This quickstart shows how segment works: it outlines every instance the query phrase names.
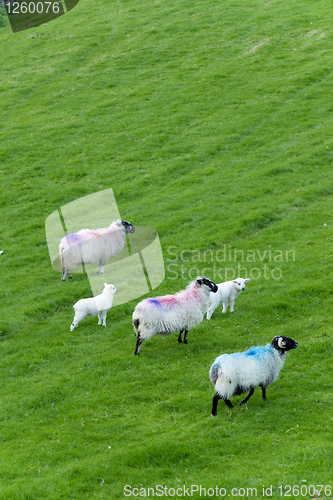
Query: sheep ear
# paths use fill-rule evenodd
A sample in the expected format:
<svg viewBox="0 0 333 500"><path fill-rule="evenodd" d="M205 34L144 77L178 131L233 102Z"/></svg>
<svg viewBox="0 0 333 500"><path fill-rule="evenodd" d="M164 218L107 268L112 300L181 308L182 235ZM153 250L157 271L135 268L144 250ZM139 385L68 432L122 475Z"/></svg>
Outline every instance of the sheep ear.
<svg viewBox="0 0 333 500"><path fill-rule="evenodd" d="M202 280L201 279L197 279L196 281L198 285L202 285Z"/></svg>
<svg viewBox="0 0 333 500"><path fill-rule="evenodd" d="M282 349L286 348L285 347L285 342L282 337L278 337L277 339L279 348Z"/></svg>
<svg viewBox="0 0 333 500"><path fill-rule="evenodd" d="M247 278L246 280L245 278L245 283L251 280L249 279L251 278Z"/></svg>
<svg viewBox="0 0 333 500"><path fill-rule="evenodd" d="M237 284L237 281L235 280L231 281L236 284Z"/></svg>
<svg viewBox="0 0 333 500"><path fill-rule="evenodd" d="M104 287L108 286L107 285L107 283L104 283Z"/></svg>

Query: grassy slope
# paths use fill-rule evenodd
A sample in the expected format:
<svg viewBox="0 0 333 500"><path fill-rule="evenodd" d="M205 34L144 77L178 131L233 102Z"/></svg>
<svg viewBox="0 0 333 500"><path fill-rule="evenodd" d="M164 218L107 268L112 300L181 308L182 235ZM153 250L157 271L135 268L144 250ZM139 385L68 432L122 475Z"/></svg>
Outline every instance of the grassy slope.
<svg viewBox="0 0 333 500"><path fill-rule="evenodd" d="M243 487L285 484L329 484L333 465L330 440L332 413L331 351L332 163L332 137L331 6L326 2L247 1L151 3L133 1L93 4L82 0L73 11L47 25L12 35L8 23L1 26L0 114L1 250L1 349L1 499L40 499L123 498L123 485L152 487L156 484ZM203 323L190 333L188 346L178 345L175 336L145 341L139 358L133 356L135 342L130 321L136 300L109 312L107 330L97 328L95 319L87 319L73 335L69 333L73 302L91 292L85 275L64 283L50 265L45 239L44 221L51 212L74 199L112 186L122 217L138 225L148 225L158 229L167 265L170 245L178 256L182 250L219 250L225 243L242 250L295 250L296 262L281 262L282 280L252 280L237 300L234 315L216 311L210 323ZM292 336L299 342L299 349L289 355L279 380L267 390L269 403L262 403L258 389L246 408L235 407L230 413L220 402L217 419L209 418L213 390L207 377L210 364L221 351L230 352L265 343L277 332ZM193 262L185 262L184 278L180 278L180 259L176 261L179 278L173 281L171 271L154 294L170 293L186 285ZM213 262L199 263L199 269L209 266L213 278Z"/></svg>

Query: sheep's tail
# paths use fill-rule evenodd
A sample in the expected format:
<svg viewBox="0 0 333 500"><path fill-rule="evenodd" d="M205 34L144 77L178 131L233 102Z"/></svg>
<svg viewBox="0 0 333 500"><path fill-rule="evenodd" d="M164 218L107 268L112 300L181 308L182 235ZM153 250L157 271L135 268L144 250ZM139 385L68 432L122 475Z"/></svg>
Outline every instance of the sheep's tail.
<svg viewBox="0 0 333 500"><path fill-rule="evenodd" d="M217 380L219 375L219 365L215 364L211 367L209 374L210 378L210 379L213 385L215 386Z"/></svg>
<svg viewBox="0 0 333 500"><path fill-rule="evenodd" d="M138 319L134 319L133 321L133 325L137 335L137 339L135 351L134 355L139 355L140 348L142 343L143 339L140 334L139 330L140 320Z"/></svg>
<svg viewBox="0 0 333 500"><path fill-rule="evenodd" d="M139 319L135 319L134 321L133 319L133 325L138 335L139 332L138 330L140 322L140 320Z"/></svg>

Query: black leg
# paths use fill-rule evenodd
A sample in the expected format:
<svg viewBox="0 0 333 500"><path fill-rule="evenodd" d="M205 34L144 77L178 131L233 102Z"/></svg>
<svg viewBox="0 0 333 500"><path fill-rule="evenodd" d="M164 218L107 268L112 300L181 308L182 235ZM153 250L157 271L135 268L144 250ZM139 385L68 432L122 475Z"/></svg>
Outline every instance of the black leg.
<svg viewBox="0 0 333 500"><path fill-rule="evenodd" d="M187 340L187 335L188 331L186 330L185 329L184 339L184 343L187 344L188 343Z"/></svg>
<svg viewBox="0 0 333 500"><path fill-rule="evenodd" d="M216 416L217 414L217 404L220 399L223 399L218 395L220 394L216 393L213 398L212 411L212 416Z"/></svg>
<svg viewBox="0 0 333 500"><path fill-rule="evenodd" d="M268 400L266 398L266 387L262 387L262 397L264 401Z"/></svg>
<svg viewBox="0 0 333 500"><path fill-rule="evenodd" d="M254 392L254 388L251 388L248 395L247 396L243 401L241 401L240 405L245 404L253 394Z"/></svg>
<svg viewBox="0 0 333 500"><path fill-rule="evenodd" d="M184 330L181 330L178 337L178 342L181 343L182 343L182 334Z"/></svg>
<svg viewBox="0 0 333 500"><path fill-rule="evenodd" d="M224 399L217 393L216 393L213 398L212 411L212 416L216 416L217 414L217 405L219 400L222 399L224 400L228 407L233 408L233 406L229 399Z"/></svg>
<svg viewBox="0 0 333 500"><path fill-rule="evenodd" d="M141 335L138 335L136 345L135 353L133 354L138 355L139 355L140 347L143 340L140 336Z"/></svg>
<svg viewBox="0 0 333 500"><path fill-rule="evenodd" d="M66 280L66 271L64 267L63 268L62 276L61 280L64 281Z"/></svg>

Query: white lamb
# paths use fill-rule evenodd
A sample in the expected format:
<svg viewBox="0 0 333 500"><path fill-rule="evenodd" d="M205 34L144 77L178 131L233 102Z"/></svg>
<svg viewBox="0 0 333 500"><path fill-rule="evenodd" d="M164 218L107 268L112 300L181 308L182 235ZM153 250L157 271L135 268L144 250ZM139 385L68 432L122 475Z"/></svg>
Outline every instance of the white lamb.
<svg viewBox="0 0 333 500"><path fill-rule="evenodd" d="M249 391L249 395L239 404L245 404L253 394L255 387L260 386L262 390L262 397L266 401L266 387L276 380L283 365L285 360L287 351L293 349L297 348L297 342L290 338L283 336L275 336L270 344L263 346L251 347L248 351L244 352L229 354L223 354L217 357L211 367L209 374L212 383L217 391L213 398L212 413L214 417L217 413L217 404L220 399L224 400L228 407L233 407L229 398L235 395L239 395L245 392Z"/></svg>
<svg viewBox="0 0 333 500"><path fill-rule="evenodd" d="M216 294L210 293L210 304L209 308L207 312L207 320L210 320L213 313L218 306L222 301L223 307L222 313L226 313L229 300L230 302L230 312L234 312L234 303L236 298L241 292L245 290L245 285L250 279L237 278L236 280L229 281L222 283L218 284L218 290Z"/></svg>
<svg viewBox="0 0 333 500"><path fill-rule="evenodd" d="M80 300L74 304L75 315L72 323L70 329L70 331L77 327L79 322L83 320L86 316L91 315L98 315L99 320L98 325L104 324L102 325L106 327L106 317L107 313L111 308L113 300L113 296L117 291L113 284L104 283L104 288L102 294L92 298L86 298Z"/></svg>
<svg viewBox="0 0 333 500"><path fill-rule="evenodd" d="M69 234L62 238L59 246L60 260L63 267L62 282L66 280L66 273L71 278L70 270L81 264L98 263L97 273L104 274L104 266L107 260L118 255L123 250L127 233L134 233L135 229L133 225L124 220L117 220L111 224L108 228L102 228L94 230L83 229L76 233Z"/></svg>
<svg viewBox="0 0 333 500"><path fill-rule="evenodd" d="M208 306L210 290L214 293L217 291L217 285L205 277L198 277L195 281L191 282L186 289L179 292L174 295L169 295L158 297L145 299L138 304L135 309L133 315L133 325L137 336L137 340L135 354L139 354L141 344L144 339L148 339L157 334L168 335L180 331L178 338L178 342L182 343L182 332L185 331L184 338L184 343L187 344L187 336L188 330L192 328L202 321Z"/></svg>

